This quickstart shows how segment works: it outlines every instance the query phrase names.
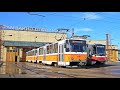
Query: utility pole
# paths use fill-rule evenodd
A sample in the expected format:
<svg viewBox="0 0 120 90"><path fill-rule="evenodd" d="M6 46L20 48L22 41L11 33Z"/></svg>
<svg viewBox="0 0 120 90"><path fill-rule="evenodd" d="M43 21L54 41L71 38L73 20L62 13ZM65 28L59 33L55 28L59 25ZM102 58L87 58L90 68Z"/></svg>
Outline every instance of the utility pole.
<svg viewBox="0 0 120 90"><path fill-rule="evenodd" d="M74 37L74 28L72 28L72 37Z"/></svg>
<svg viewBox="0 0 120 90"><path fill-rule="evenodd" d="M109 44L110 49L110 53L109 51L110 55L110 58L109 58L111 62L112 52L112 47L111 36L111 32L109 35L110 46Z"/></svg>
<svg viewBox="0 0 120 90"><path fill-rule="evenodd" d="M109 47L109 38L107 33L106 35L106 45L107 57L107 62L109 59L109 50L107 49L109 49L108 45Z"/></svg>
<svg viewBox="0 0 120 90"><path fill-rule="evenodd" d="M2 52L3 48L2 50L3 43L2 38L2 31L4 28L4 26L2 25L0 25L0 61L2 61Z"/></svg>
<svg viewBox="0 0 120 90"><path fill-rule="evenodd" d="M1 62L2 52L2 30L0 30L0 60Z"/></svg>
<svg viewBox="0 0 120 90"><path fill-rule="evenodd" d="M36 44L36 40L37 36L35 36L35 43L34 48L35 50L34 55L35 53L34 58L35 61L36 59L36 46L37 48ZM36 62L37 64L37 61Z"/></svg>

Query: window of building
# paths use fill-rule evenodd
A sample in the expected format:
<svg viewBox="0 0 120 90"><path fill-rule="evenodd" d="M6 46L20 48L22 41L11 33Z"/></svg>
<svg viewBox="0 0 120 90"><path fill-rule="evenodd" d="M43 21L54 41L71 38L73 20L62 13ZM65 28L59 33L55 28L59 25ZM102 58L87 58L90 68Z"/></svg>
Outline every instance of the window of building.
<svg viewBox="0 0 120 90"><path fill-rule="evenodd" d="M9 50L9 52L13 52L13 50Z"/></svg>
<svg viewBox="0 0 120 90"><path fill-rule="evenodd" d="M10 47L7 47L7 51L8 53L10 49L8 48Z"/></svg>

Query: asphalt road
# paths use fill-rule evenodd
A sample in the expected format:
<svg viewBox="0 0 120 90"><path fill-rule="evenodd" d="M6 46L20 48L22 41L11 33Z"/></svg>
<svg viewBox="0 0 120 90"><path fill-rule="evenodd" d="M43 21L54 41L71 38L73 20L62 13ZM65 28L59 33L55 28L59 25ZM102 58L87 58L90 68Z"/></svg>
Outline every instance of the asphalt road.
<svg viewBox="0 0 120 90"><path fill-rule="evenodd" d="M120 78L120 62L114 63L107 63L106 65L100 66L99 65L83 67L68 67L66 68L56 67L45 65L32 63L24 62L15 63L13 62L6 62L8 63L3 63L3 64L0 68L0 78Z"/></svg>

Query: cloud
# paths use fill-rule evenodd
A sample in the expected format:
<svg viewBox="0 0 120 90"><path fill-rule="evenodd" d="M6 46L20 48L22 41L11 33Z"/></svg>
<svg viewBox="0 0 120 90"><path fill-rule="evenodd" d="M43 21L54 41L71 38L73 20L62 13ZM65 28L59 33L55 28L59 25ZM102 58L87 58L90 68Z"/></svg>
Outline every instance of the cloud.
<svg viewBox="0 0 120 90"><path fill-rule="evenodd" d="M101 19L101 16L100 16L96 14L91 12L92 13L88 12L90 13L83 13L82 19L85 18L83 19L92 20Z"/></svg>
<svg viewBox="0 0 120 90"><path fill-rule="evenodd" d="M103 14L110 14L114 15L115 14L119 14L119 12L100 12Z"/></svg>
<svg viewBox="0 0 120 90"><path fill-rule="evenodd" d="M89 32L94 30L90 28L81 28L79 29L74 29L75 34L76 33L80 31Z"/></svg>

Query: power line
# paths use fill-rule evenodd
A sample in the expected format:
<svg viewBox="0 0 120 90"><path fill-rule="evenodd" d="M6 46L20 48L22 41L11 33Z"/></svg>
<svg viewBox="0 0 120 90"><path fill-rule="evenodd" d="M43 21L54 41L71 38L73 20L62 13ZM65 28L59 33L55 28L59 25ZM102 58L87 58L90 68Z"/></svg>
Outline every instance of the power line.
<svg viewBox="0 0 120 90"><path fill-rule="evenodd" d="M119 18L115 18L103 15L105 17L113 19L120 20ZM100 15L103 13L96 13Z"/></svg>
<svg viewBox="0 0 120 90"><path fill-rule="evenodd" d="M30 12L26 12L30 15L35 15L45 17L44 15L36 14L31 14Z"/></svg>
<svg viewBox="0 0 120 90"><path fill-rule="evenodd" d="M56 13L49 14L44 16L45 15L35 14L30 14L30 12L26 12L30 15L35 15L45 17L47 16L48 18L48 16L56 14ZM36 25L40 22L41 19L40 18L37 22L32 25L32 27Z"/></svg>
<svg viewBox="0 0 120 90"><path fill-rule="evenodd" d="M120 24L112 21L109 21L101 19L102 20L98 19L100 20L97 19L94 19L94 21L102 21L110 23ZM83 17L84 20L87 20L91 18L93 16L90 16L86 18ZM101 13L97 12L96 16L97 14L101 15ZM119 20L120 20L120 19L116 19ZM109 18L111 18L110 16ZM115 19L114 17L113 19ZM106 17L106 16L105 15L105 17Z"/></svg>
<svg viewBox="0 0 120 90"><path fill-rule="evenodd" d="M46 16L38 14L31 14L30 12L26 12L30 15L34 15L43 17L47 17ZM42 19L40 18L37 22L32 25L32 27L36 25L38 24L36 23L40 23L38 22Z"/></svg>

